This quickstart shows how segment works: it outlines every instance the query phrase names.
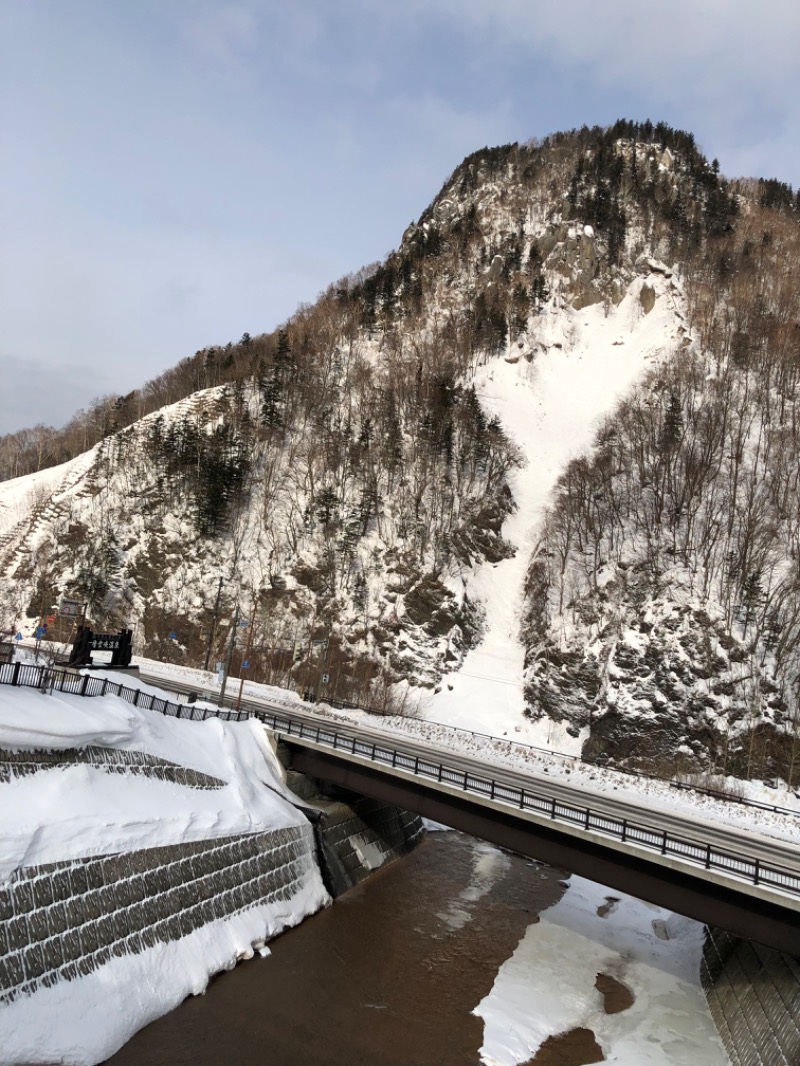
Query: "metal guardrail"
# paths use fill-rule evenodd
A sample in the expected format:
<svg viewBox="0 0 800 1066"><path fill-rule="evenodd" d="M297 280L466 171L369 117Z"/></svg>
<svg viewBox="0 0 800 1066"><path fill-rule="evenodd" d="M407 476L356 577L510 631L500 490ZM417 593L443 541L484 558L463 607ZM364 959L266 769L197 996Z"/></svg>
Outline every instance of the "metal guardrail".
<svg viewBox="0 0 800 1066"><path fill-rule="evenodd" d="M561 822L644 848L661 855L677 858L697 867L721 872L757 886L765 886L800 897L800 874L787 869L720 849L711 844L682 838L655 827L597 812L588 807L578 807L531 789L521 788L453 768L425 757L415 756L378 743L339 733L334 729L311 725L289 717L256 710L256 716L278 733L307 739L330 748L365 757L376 763L408 771L421 778L457 787L467 793L478 795L514 808L543 815L554 822Z"/></svg>
<svg viewBox="0 0 800 1066"><path fill-rule="evenodd" d="M660 780L671 787L683 791L689 791L739 805L800 818L800 811L739 796L711 787L670 778ZM545 755L549 758L555 757L576 763L582 761L580 756L538 746L533 744L466 729L462 727L437 723L441 729L445 729L454 734L468 736L482 740L503 743L529 751ZM383 717L382 713L364 704L352 703L327 698L323 701L309 698L309 694L303 693L304 702L323 702L340 709L358 709ZM640 771L610 763L600 765L621 774L643 780L653 780L652 776Z"/></svg>
<svg viewBox="0 0 800 1066"><path fill-rule="evenodd" d="M681 791L691 792L738 805L800 819L800 810L751 799L711 787L670 778L658 778L659 782ZM543 755L551 759L555 757L577 763L582 763L581 756L543 747L521 741L497 736L442 723L436 723L438 728L458 736L467 736L481 740L498 743ZM362 710L379 718L387 717L384 713L365 704L328 698L318 701L307 692L303 694L304 702L346 710ZM655 780L651 775L626 767L608 764L597 764L614 772L644 780ZM201 683L176 687L170 678L157 678L150 675L154 682L174 691L204 687ZM259 705L246 698L239 704L257 715L261 709ZM236 702L233 697L226 697L225 702L231 706Z"/></svg>
<svg viewBox="0 0 800 1066"><path fill-rule="evenodd" d="M455 786L467 792L519 809L544 815L554 822L562 822L645 848L665 856L672 856L708 870L717 870L758 886L766 886L800 897L800 875L784 868L722 850L710 844L680 838L654 827L596 812L588 807L577 807L548 796L464 771L392 748L289 717L271 713L255 706L239 711L175 703L110 680L43 666L18 663L0 664L0 684L86 696L117 695L135 706L187 720L200 721L215 717L228 721L241 721L253 716L280 733L312 740L316 743L369 758L373 762L408 771L420 777Z"/></svg>
<svg viewBox="0 0 800 1066"><path fill-rule="evenodd" d="M94 677L87 673L81 674L65 670L16 662L11 664L0 664L0 684L50 691L55 690L69 694L89 697L107 695L116 695L135 706L170 716L196 721L217 717L227 721L243 721L250 716L247 712L198 707L192 704L174 703L165 699L105 678Z"/></svg>

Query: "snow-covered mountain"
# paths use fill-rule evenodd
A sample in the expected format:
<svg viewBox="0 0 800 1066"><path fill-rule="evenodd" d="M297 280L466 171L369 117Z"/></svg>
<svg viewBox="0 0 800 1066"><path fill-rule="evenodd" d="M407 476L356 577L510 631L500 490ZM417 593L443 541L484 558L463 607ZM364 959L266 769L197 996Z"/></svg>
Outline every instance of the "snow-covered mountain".
<svg viewBox="0 0 800 1066"><path fill-rule="evenodd" d="M195 665L220 656L235 616L253 621L240 640L252 677L375 705L397 707L485 732L508 732L667 773L686 766L793 777L797 713L797 369L797 204L789 188L777 182L725 183L684 132L623 122L612 128L555 135L542 143L482 150L465 159L387 260L335 284L276 332L199 353L137 394L96 403L90 418L44 451L54 457L77 453L79 438L99 443L62 464L0 484L0 559L7 628L36 624L61 594L87 600L97 629L133 622L138 648L154 657Z"/></svg>

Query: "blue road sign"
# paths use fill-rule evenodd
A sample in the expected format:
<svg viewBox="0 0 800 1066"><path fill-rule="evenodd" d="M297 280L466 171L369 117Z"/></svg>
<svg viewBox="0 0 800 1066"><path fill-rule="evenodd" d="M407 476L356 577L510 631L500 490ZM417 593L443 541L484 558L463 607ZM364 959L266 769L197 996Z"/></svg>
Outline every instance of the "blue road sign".
<svg viewBox="0 0 800 1066"><path fill-rule="evenodd" d="M250 663L249 665L249 660L245 660L242 664L242 669L247 670L245 669L249 669Z"/></svg>
<svg viewBox="0 0 800 1066"><path fill-rule="evenodd" d="M177 638L177 633L173 631L169 633L169 639L176 640Z"/></svg>
<svg viewBox="0 0 800 1066"><path fill-rule="evenodd" d="M23 639L23 635L19 632L18 632L15 637L16 642L17 641L22 641Z"/></svg>

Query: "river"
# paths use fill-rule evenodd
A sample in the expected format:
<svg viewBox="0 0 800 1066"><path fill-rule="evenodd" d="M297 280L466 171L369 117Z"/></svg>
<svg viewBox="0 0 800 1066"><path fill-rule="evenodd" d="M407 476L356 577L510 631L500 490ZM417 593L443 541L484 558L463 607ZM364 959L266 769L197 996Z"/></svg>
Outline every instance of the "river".
<svg viewBox="0 0 800 1066"><path fill-rule="evenodd" d="M726 1062L695 980L686 972L674 974L674 951L659 959L648 941L644 964L657 966L656 993L635 969L636 961L611 920L620 901L609 894L603 906L565 910L563 919L537 925L542 911L557 916L572 896L579 904L583 896L562 871L535 863L457 833L431 833L416 850L271 943L269 957L250 960L213 980L204 996L190 999L141 1031L108 1062L114 1066L396 1066L480 1066L485 1063L575 1066L604 1060L601 1042L633 1035L647 1051L638 1061L669 1066L725 1066ZM643 911L653 943L669 942L667 912L633 901ZM645 990L647 1015L658 1027L660 1005L666 1011L664 1040L641 1029L636 1002L639 987ZM571 928L590 920L609 932L610 944L591 930ZM535 1054L520 1051L529 1035L532 1018ZM620 1029L618 1018L630 1018Z"/></svg>

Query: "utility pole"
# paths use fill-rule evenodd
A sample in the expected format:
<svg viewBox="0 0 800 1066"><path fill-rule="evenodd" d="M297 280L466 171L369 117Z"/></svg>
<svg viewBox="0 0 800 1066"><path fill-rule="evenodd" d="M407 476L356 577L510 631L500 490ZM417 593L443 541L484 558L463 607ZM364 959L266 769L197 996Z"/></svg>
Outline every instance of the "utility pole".
<svg viewBox="0 0 800 1066"><path fill-rule="evenodd" d="M224 669L222 682L218 702L218 707L222 708L224 705L224 698L227 681L230 670L235 644L236 634L238 624L239 612L237 607L234 616L231 631L230 641L226 663Z"/></svg>
<svg viewBox="0 0 800 1066"><path fill-rule="evenodd" d="M331 633L330 629L324 642L324 650L323 657L317 689L316 701L320 702L323 687L327 684L327 666Z"/></svg>
<svg viewBox="0 0 800 1066"><path fill-rule="evenodd" d="M254 600L252 611L249 624L248 640L247 641L243 659L243 663L248 660L252 650L254 624L256 613L257 603L255 599ZM236 710L240 710L244 681L244 671L240 669L240 685L236 705Z"/></svg>
<svg viewBox="0 0 800 1066"><path fill-rule="evenodd" d="M290 689L292 682L292 671L297 660L298 645L297 638L298 625L296 622L292 634L292 641L288 667L286 673L286 687Z"/></svg>
<svg viewBox="0 0 800 1066"><path fill-rule="evenodd" d="M212 620L212 624L208 641L203 670L208 671L211 652L216 629L220 601L223 582L223 578L220 576Z"/></svg>

